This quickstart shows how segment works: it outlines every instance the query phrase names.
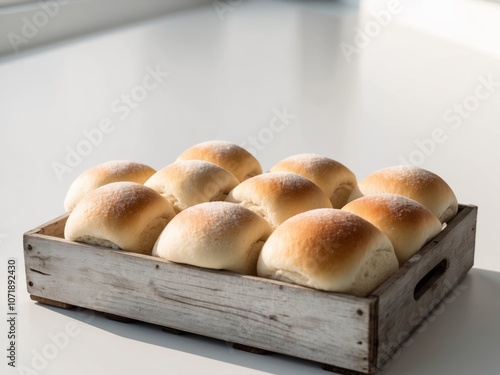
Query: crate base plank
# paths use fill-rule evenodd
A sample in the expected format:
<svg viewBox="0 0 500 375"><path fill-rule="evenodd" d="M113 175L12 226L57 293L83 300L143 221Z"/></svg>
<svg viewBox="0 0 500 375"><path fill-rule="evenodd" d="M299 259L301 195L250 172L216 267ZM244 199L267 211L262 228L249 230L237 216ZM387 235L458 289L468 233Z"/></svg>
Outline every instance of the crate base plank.
<svg viewBox="0 0 500 375"><path fill-rule="evenodd" d="M162 331L170 334L179 335L179 336L188 334L187 332L172 328L163 326L161 329Z"/></svg>
<svg viewBox="0 0 500 375"><path fill-rule="evenodd" d="M345 375L360 375L365 374L360 372L334 366L334 365L323 364L322 363L321 368L327 372L331 372L336 374Z"/></svg>
<svg viewBox="0 0 500 375"><path fill-rule="evenodd" d="M104 317L107 319L115 321L118 321L124 323L128 323L126 324L137 322L137 320L135 319L127 318L120 315L108 313L104 313Z"/></svg>
<svg viewBox="0 0 500 375"><path fill-rule="evenodd" d="M238 350L248 352L253 354L262 355L268 354L272 352L265 350L250 346L246 345L239 344L237 343L233 343L233 348Z"/></svg>
<svg viewBox="0 0 500 375"><path fill-rule="evenodd" d="M33 295L30 295L31 300L47 305L65 309L71 309L75 307L76 306L72 305L58 301L53 300L46 298Z"/></svg>
<svg viewBox="0 0 500 375"><path fill-rule="evenodd" d="M459 213L435 239L425 246L393 275L369 296L364 298L335 293L324 292L272 280L176 264L155 257L67 241L63 237L66 214L24 234L24 251L28 292L41 301L57 301L62 306L76 306L90 309L129 320L136 320L161 326L174 331L193 333L230 342L242 347L254 348L262 352L275 352L317 362L326 369L348 374L374 374L432 309L464 276L473 265L477 206L460 206Z"/></svg>

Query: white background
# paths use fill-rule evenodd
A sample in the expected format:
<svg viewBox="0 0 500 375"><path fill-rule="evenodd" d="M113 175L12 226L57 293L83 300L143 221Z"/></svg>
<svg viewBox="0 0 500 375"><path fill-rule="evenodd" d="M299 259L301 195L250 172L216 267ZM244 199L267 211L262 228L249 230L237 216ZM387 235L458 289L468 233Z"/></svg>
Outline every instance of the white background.
<svg viewBox="0 0 500 375"><path fill-rule="evenodd" d="M500 132L500 5L489 1L400 2L391 19L350 56L342 52L342 43L356 46L356 33L375 21L372 11L388 10L387 1L362 2L359 7L331 2L240 1L219 14L211 4L114 30L0 58L0 210L1 286L5 285L7 257L18 259L19 361L29 366L34 351L49 343L48 334L63 331L68 322L76 322L79 334L40 374L81 373L138 373L145 366L160 366L163 360L174 373L258 373L323 373L308 362L280 357L255 357L232 350L224 343L202 338L166 336L145 325L125 326L104 320L99 316L84 316L35 304L28 299L23 272L22 233L63 213L63 199L73 179L92 165L112 159L128 159L146 163L157 169L169 164L188 146L207 139L224 139L241 144L255 137L261 146L254 149L265 170L284 157L298 152L316 152L343 162L361 179L374 170L401 162L403 157L442 176L454 190L460 203L479 205L475 269L459 302L446 308L447 322L438 321L415 340L387 371L395 374L428 349L429 340L450 326L453 319L467 319L454 309L476 306L471 314L479 314L491 302L485 292L498 294L500 259L497 242L500 180L498 144ZM68 153L86 139L82 132L98 128L101 121L110 118L113 130L59 178L54 170L54 163L67 164ZM150 69L169 73L127 114L113 112L113 104L138 88ZM271 119L283 110L295 116L278 131L269 132ZM466 105L458 121L447 121L445 115L457 105ZM457 349L445 358L456 358L451 371L462 368L470 362L459 362ZM498 345L497 338L482 336L475 346ZM449 331L444 342L459 341L466 332ZM440 128L442 144L424 142ZM485 79L498 83L489 92L478 88ZM499 364L492 354L483 373ZM474 321L487 321L489 316L473 315ZM423 142L427 145L425 155L417 146ZM84 359L77 355L82 349L89 356ZM500 310L494 303L489 312ZM429 369L441 369L435 364Z"/></svg>

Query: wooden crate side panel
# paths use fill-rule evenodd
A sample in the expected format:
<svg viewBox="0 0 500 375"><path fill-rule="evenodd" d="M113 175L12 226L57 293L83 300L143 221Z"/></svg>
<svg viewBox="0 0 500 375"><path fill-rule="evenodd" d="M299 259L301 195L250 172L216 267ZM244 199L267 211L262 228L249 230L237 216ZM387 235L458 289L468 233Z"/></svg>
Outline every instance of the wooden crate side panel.
<svg viewBox="0 0 500 375"><path fill-rule="evenodd" d="M38 234L42 234L48 236L62 238L64 238L64 228L67 220L69 216L69 213L66 213L58 217L27 232L26 235Z"/></svg>
<svg viewBox="0 0 500 375"><path fill-rule="evenodd" d="M458 214L442 232L413 257L391 278L372 294L379 297L379 313L377 366L381 367L402 343L432 310L460 281L473 265L477 214L477 207L462 207ZM419 300L415 300L414 292L418 282L433 269L437 272L437 279L430 280L425 291L416 295Z"/></svg>
<svg viewBox="0 0 500 375"><path fill-rule="evenodd" d="M360 298L323 292L262 279L174 264L152 257L104 249L37 234L25 236L25 257L29 293L41 297L156 324L298 357L366 373L374 369L374 336L370 329L376 298Z"/></svg>

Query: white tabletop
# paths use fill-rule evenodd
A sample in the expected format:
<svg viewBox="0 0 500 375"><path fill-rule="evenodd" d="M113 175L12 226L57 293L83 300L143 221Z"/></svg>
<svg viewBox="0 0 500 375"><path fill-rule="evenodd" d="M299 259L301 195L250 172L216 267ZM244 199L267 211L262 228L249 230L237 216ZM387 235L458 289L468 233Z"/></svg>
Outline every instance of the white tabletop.
<svg viewBox="0 0 500 375"><path fill-rule="evenodd" d="M490 2L457 0L453 5L428 1L390 3L361 1L360 7L332 2L247 1L234 3L221 14L211 5L173 14L117 30L73 40L0 59L0 172L0 208L1 288L7 280L7 258L18 259L17 324L17 361L25 372L9 369L4 354L0 367L9 374L128 374L164 372L175 374L324 374L317 364L274 354L259 356L234 350L226 343L193 335L175 336L148 325L116 323L89 311L56 309L32 302L27 295L23 269L22 233L63 213L63 199L72 180L90 166L112 159L132 159L159 169L171 162L186 147L206 139L226 139L243 145L253 151L266 170L285 156L301 152L322 153L346 164L361 179L375 169L407 161L438 173L452 186L460 202L479 205L475 267L457 290L453 303L444 303L412 337L382 374L499 374L500 316L500 260L496 238L500 201L495 198L500 185L498 142L500 110L500 24L493 19L500 14L500 5ZM0 341L6 346L8 324L4 323ZM7 297L0 298L1 311L7 311ZM53 337L60 337L60 349L55 346ZM90 144L87 133L96 136Z"/></svg>

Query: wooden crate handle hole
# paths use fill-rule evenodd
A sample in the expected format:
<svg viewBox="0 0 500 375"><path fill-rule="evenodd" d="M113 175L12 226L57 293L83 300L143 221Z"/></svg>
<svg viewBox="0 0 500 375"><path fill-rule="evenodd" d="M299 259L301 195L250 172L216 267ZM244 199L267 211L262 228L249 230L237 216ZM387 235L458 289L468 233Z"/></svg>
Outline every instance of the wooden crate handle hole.
<svg viewBox="0 0 500 375"><path fill-rule="evenodd" d="M444 274L449 264L448 260L446 258L442 260L424 276L422 278L416 285L414 291L413 296L414 294L414 300L417 301L438 281Z"/></svg>

